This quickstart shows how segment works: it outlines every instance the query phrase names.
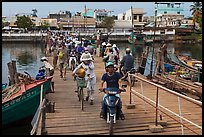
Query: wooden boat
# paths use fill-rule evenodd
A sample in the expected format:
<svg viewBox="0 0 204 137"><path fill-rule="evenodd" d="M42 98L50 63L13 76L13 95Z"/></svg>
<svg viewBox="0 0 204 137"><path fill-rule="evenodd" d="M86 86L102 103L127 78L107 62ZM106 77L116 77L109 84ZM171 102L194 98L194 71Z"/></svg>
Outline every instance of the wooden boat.
<svg viewBox="0 0 204 137"><path fill-rule="evenodd" d="M201 64L202 64L202 61L198 61L193 59L189 59L188 57L184 56L178 56L179 61L185 66L194 70L195 70L199 69L194 65Z"/></svg>
<svg viewBox="0 0 204 137"><path fill-rule="evenodd" d="M50 89L51 79L52 81L52 76L50 77L46 77L45 79L41 80L36 80L31 83L27 84L24 83L16 84L13 85L8 87L2 91L2 125L4 126L9 125L17 121L20 121L28 117L33 117L40 103L41 87L42 83L43 85L43 93L44 93Z"/></svg>

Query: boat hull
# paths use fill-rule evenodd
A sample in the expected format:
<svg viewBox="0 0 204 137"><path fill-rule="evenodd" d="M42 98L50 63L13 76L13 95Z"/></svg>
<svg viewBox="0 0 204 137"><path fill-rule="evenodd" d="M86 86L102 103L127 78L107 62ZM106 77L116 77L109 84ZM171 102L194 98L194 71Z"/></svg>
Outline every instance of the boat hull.
<svg viewBox="0 0 204 137"><path fill-rule="evenodd" d="M10 100L3 103L2 106L2 125L7 125L25 118L34 116L35 113L40 103L40 100L41 86L43 83L43 91L44 93L49 90L51 81L51 79L49 79L45 81L44 82L29 89L25 92L18 96ZM44 94L43 95L44 97Z"/></svg>

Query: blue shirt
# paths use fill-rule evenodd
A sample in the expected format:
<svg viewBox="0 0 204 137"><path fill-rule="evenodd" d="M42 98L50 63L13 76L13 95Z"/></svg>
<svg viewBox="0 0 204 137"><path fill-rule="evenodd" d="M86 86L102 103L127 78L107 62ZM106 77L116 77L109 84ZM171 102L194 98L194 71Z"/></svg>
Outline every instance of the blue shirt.
<svg viewBox="0 0 204 137"><path fill-rule="evenodd" d="M102 80L107 83L107 88L112 87L119 88L119 83L118 82L121 77L121 76L119 72L114 72L114 74L110 76L109 77L108 73L103 74L103 75L101 79Z"/></svg>
<svg viewBox="0 0 204 137"><path fill-rule="evenodd" d="M123 58L121 62L121 64L125 65L123 67L125 71L130 71L133 67L134 69L134 60L133 56L132 56L128 54L126 54Z"/></svg>

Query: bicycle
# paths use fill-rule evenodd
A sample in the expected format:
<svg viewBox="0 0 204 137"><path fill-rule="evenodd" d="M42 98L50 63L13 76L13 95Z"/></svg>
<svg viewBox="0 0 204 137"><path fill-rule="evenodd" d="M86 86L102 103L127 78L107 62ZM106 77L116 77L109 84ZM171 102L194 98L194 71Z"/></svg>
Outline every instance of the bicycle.
<svg viewBox="0 0 204 137"><path fill-rule="evenodd" d="M86 88L87 84L85 78L76 77L77 85L77 89L78 93L77 91L78 95L79 101L81 101L81 109L84 110L84 97L83 88Z"/></svg>

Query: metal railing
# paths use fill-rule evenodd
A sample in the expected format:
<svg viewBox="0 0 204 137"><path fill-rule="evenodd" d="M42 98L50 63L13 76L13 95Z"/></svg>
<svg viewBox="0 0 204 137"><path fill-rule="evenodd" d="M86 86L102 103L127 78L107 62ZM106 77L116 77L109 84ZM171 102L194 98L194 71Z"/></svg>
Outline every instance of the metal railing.
<svg viewBox="0 0 204 137"><path fill-rule="evenodd" d="M43 85L41 85L40 103L39 108L38 108L34 117L31 123L35 123L33 125L32 131L31 129L30 135L46 135L47 133L45 126L46 112L46 99L44 98L43 97ZM43 98L43 100L41 99Z"/></svg>
<svg viewBox="0 0 204 137"><path fill-rule="evenodd" d="M200 135L188 125L183 123L183 121L185 121L198 128L201 130L202 130L202 126L199 125L194 123L191 121L181 116L182 114L181 109L181 105L180 98L185 99L183 100L190 101L188 102L198 105L202 110L202 102L191 98L184 95L178 93L174 91L157 84L154 83L138 76L136 75L138 74L130 74L129 72L128 77L129 82L130 80L130 76L134 77L140 81L142 94L136 91L130 86L129 85L130 97L130 105L132 102L132 95L130 94L134 94L135 95L144 101L144 108L146 112L146 103L147 103L156 109L156 115L155 124L157 127L158 123L158 110L174 120L175 121L181 124L181 127L182 135L184 134L184 130L183 128L185 127L196 134ZM179 114L176 113L163 106L159 104L159 89L161 89L165 91L178 97L178 102ZM156 87L157 87L156 96L156 101L154 101L144 95L144 92L142 82L145 82ZM180 121L176 119L170 115L168 114L170 113L179 118L180 118ZM161 114L160 116L160 120L162 120ZM166 111L168 112L165 112Z"/></svg>

